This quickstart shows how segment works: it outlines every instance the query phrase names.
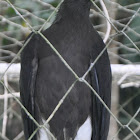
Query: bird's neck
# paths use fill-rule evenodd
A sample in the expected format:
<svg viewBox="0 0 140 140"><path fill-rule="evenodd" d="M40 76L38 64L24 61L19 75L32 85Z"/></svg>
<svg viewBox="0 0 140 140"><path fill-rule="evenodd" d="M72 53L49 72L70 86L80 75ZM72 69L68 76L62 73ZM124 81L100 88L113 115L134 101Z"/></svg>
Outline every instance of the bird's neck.
<svg viewBox="0 0 140 140"><path fill-rule="evenodd" d="M77 19L78 20L82 18L83 19L88 19L89 17L90 5L91 5L90 1L88 2L83 2L85 3L79 2L78 1L80 0L75 1L71 0L72 1L68 0L65 0L62 4L58 12L58 14L56 18L58 17L62 17L63 19L66 18L70 18L68 19L73 18L75 20Z"/></svg>

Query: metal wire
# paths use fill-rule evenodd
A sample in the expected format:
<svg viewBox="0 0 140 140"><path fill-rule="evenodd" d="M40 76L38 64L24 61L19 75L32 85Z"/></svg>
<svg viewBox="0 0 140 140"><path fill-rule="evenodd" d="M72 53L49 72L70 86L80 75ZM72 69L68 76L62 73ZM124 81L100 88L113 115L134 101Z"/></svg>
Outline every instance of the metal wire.
<svg viewBox="0 0 140 140"><path fill-rule="evenodd" d="M0 93L1 107L3 107L2 113L0 115L0 120L2 123L0 135L0 139L9 140L11 139L11 136L7 134L8 131L7 126L9 125L8 122L13 119L13 116L21 118L17 109L13 110L15 106L20 106L33 121L38 127L29 138L30 140L42 127L54 140L55 138L51 132L45 127L47 123L51 120L57 111L63 103L70 92L77 82L77 81L85 83L93 92L110 113L114 120L119 126L115 132L112 136L107 139L111 140L115 139L134 140L132 139L140 140L140 135L137 133L140 132L140 126L139 128L140 120L136 118L140 112L140 103L137 109L132 115L126 109L127 106L139 96L139 92L134 93L134 96L130 97L117 108L116 113L108 108L104 102L89 83L85 79L86 76L102 55L104 51L108 48L111 60L114 59L116 61L114 63L119 60L123 63L132 65L125 65L126 69L124 71L124 66L119 65L113 65L113 81L117 84L122 88L134 87L139 88L140 86L140 74L135 70L139 70L139 62L132 61L128 58L131 56L137 56L140 60L140 48L139 50L140 41L135 39L139 37L140 37L140 32L138 32L140 26L131 26L131 24L135 22L136 18L140 18L140 3L133 3L128 5L122 6L119 2L107 0L103 1L101 0L91 1L95 8L91 10L90 14L91 20L97 17L101 19L101 23L94 26L99 32L103 37L106 44L105 48L99 55L91 64L89 68L82 77L78 77L78 76L56 49L49 41L41 32L44 29L50 26L55 15L59 7L63 1L60 2L56 8L49 3L38 0L30 1L16 1L13 3L9 0L0 1L0 20L1 18L0 24L3 28L3 30L0 26L0 61L3 63L10 59L10 61L5 68L5 64L1 65L0 76L0 84L1 82ZM19 68L12 71L14 62L19 62L19 58L20 54L26 45L32 37L32 35L23 46L23 38L15 35L19 34L22 36L27 36L31 31L39 35L49 44L51 48L75 77L76 79L68 89L52 113L42 126L38 123L22 104L19 99L19 92L18 87L15 91L14 86L11 86L9 82L18 83L19 73ZM23 138L23 132L21 128L19 133L12 138L15 140L19 140ZM38 8L35 12L31 7L23 7L27 3L34 4L34 5L38 4ZM129 120L126 124L122 122L118 115L120 113L126 115L126 119ZM123 17L116 18L116 14L120 11L122 11L125 13ZM118 55L118 51L124 50L128 53ZM14 10L13 15L9 15L6 11L10 10ZM43 18L42 15L47 12L51 14L45 18ZM121 136L123 130L127 130L127 135ZM121 38L125 38L127 43L122 42ZM136 37L134 38L129 36L130 33ZM11 49L16 48L16 53ZM7 27L11 27L8 30L3 27ZM32 23L32 20L35 21L36 25ZM102 4L100 9L98 3ZM15 104L11 107L12 103L17 103ZM106 33L104 33L104 29L106 29ZM6 41L5 45L2 41ZM133 126L135 123L136 127Z"/></svg>

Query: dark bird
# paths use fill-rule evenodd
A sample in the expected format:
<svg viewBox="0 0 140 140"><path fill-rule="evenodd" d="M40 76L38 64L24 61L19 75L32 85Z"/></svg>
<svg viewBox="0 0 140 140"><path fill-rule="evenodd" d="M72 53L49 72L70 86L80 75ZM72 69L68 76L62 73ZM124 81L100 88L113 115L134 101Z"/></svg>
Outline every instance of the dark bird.
<svg viewBox="0 0 140 140"><path fill-rule="evenodd" d="M21 56L20 90L22 103L37 122L41 125L47 120L61 99L76 79L72 73L64 64L58 56L40 35L41 34L30 33L31 40L27 44L23 50ZM92 25L89 18L89 13L91 4L90 0L65 0L60 7L55 20L51 26L42 33L52 44L73 70L79 77L82 77L91 64L105 47L102 39ZM110 115L105 107L84 82L78 81L73 88L53 117L46 126L57 140L107 140L110 119ZM110 107L111 97L111 76L110 63L107 52L105 51L85 78L85 79L96 91L104 101L108 107ZM31 118L27 115L22 108L22 114L24 126L24 131L26 140L31 136L33 132L37 130L37 126ZM42 128L40 128L31 140L53 140L53 138Z"/></svg>

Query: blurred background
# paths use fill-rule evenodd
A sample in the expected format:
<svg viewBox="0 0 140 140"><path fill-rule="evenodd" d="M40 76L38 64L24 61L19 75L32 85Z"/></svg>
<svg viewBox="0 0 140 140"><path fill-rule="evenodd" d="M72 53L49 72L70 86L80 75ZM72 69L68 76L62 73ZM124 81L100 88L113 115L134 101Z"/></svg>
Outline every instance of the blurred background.
<svg viewBox="0 0 140 140"><path fill-rule="evenodd" d="M108 140L140 140L140 0L104 0L107 10L109 14L110 23L112 24L108 39L106 43L108 46L108 51L110 59L112 66L113 80L112 85L112 106L111 110L116 117L124 128L119 125L116 120L111 115L111 122L109 135ZM37 30L41 28L43 24L47 21L47 22L43 29L48 28L52 23L57 12L53 12L60 2L60 0L11 0L12 5L8 4L8 0L1 0L0 3L0 82L1 80L0 87L0 140L24 140L22 122L20 110L20 106L16 99L19 99L19 81L20 63L20 52L19 52L23 45L25 39L31 31L28 26L26 22L22 18L23 16L33 29ZM107 29L108 31L106 16L104 17L102 13L103 9L99 0L94 0L91 8L90 15L91 22L92 22L94 27L104 39ZM14 6L17 10L16 12L12 6Z"/></svg>

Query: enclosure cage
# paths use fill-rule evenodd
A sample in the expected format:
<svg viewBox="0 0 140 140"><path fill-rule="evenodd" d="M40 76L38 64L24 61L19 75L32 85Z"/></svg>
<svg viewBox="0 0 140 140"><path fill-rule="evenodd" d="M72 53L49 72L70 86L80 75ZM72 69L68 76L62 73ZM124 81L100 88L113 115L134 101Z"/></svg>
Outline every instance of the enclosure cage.
<svg viewBox="0 0 140 140"><path fill-rule="evenodd" d="M108 51L111 63L112 73L113 78L112 83L112 99L111 110L109 111L111 115L110 129L109 133L108 140L140 140L140 0L91 0L92 4L90 11L90 19L94 27L98 32L104 40L106 47ZM33 31L33 32L46 29L51 25L60 6L62 2L61 0L0 0L0 140L24 140L24 135L22 122L21 115L21 107L23 107L20 101L19 84L20 62L20 55L24 47L24 41L27 36ZM59 104L60 106L64 104Z"/></svg>

